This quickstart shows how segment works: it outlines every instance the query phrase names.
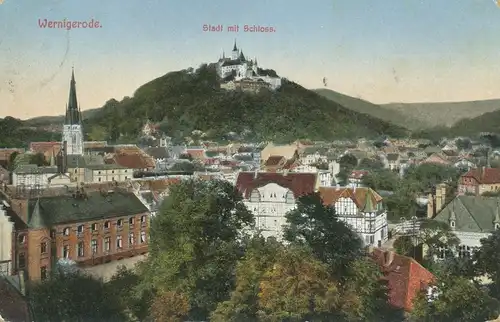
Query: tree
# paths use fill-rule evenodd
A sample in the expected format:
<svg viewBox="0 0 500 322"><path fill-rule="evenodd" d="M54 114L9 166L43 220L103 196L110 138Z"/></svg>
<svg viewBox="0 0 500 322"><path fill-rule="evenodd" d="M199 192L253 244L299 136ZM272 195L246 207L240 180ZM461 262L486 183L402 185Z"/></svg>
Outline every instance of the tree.
<svg viewBox="0 0 500 322"><path fill-rule="evenodd" d="M358 161L356 157L353 155L348 153L348 154L343 155L339 160L339 165L342 167L351 168L351 169L357 166L358 165Z"/></svg>
<svg viewBox="0 0 500 322"><path fill-rule="evenodd" d="M11 153L9 157L8 166L8 170L11 172L15 170L15 165L16 167L15 161L19 154L20 153L16 151L12 153Z"/></svg>
<svg viewBox="0 0 500 322"><path fill-rule="evenodd" d="M372 171L363 177L362 182L363 185L371 188L374 190L384 190L393 191L397 190L400 180L397 174L387 169L380 169L378 170Z"/></svg>
<svg viewBox="0 0 500 322"><path fill-rule="evenodd" d="M43 153L37 153L30 156L30 161L29 159L30 164L33 164L39 166L44 166L48 165L48 163Z"/></svg>
<svg viewBox="0 0 500 322"><path fill-rule="evenodd" d="M296 208L286 214L287 222L284 232L284 239L292 243L302 245L306 245L312 249L314 255L329 266L332 272L341 276L350 263L359 258L363 255L363 243L357 234L348 226L338 218L333 207L324 205L319 193L315 193L298 198Z"/></svg>
<svg viewBox="0 0 500 322"><path fill-rule="evenodd" d="M52 321L56 322L71 321L78 321L82 322L93 321L107 321L120 322L125 320L120 303L118 299L110 295L109 290L103 282L92 277L79 272L65 274L57 273L50 277L49 279L33 285L30 289L29 297L33 307L34 313L40 321Z"/></svg>
<svg viewBox="0 0 500 322"><path fill-rule="evenodd" d="M477 274L486 274L493 281L492 288L492 293L496 298L500 298L500 230L495 230L491 235L486 238L480 240L481 246L475 254L474 258L476 261Z"/></svg>
<svg viewBox="0 0 500 322"><path fill-rule="evenodd" d="M164 292L175 292L181 294L188 299L190 309L187 317L192 320L206 320L218 303L227 299L234 284L234 271L238 260L243 256L242 229L253 224L253 215L246 207L240 194L231 183L220 180L196 180L192 179L181 182L170 187L169 195L164 201L160 212L152 221L150 235L150 252L143 269L143 277L136 291L157 293Z"/></svg>
<svg viewBox="0 0 500 322"><path fill-rule="evenodd" d="M183 294L175 292L159 292L156 296L152 304L151 311L151 315L155 321L183 322L184 322L189 312L189 303L187 298Z"/></svg>
<svg viewBox="0 0 500 322"><path fill-rule="evenodd" d="M201 171L205 171L205 168L198 163L194 162L177 162L168 170L171 171L175 171L190 172Z"/></svg>
<svg viewBox="0 0 500 322"><path fill-rule="evenodd" d="M467 139L457 139L455 142L456 147L460 150L469 150L472 148L472 144L471 140Z"/></svg>
<svg viewBox="0 0 500 322"><path fill-rule="evenodd" d="M358 169L365 170L380 170L384 168L384 164L378 159L370 158L363 158L359 163L357 166Z"/></svg>
<svg viewBox="0 0 500 322"><path fill-rule="evenodd" d="M144 294L144 296L139 298L134 292L134 288L140 283L140 276L134 271L122 265L118 267L117 271L106 284L112 297L119 300L121 307L125 309L127 313L131 314L141 321L145 320L149 313L149 308L150 294Z"/></svg>
<svg viewBox="0 0 500 322"><path fill-rule="evenodd" d="M284 252L285 248L282 244L271 238L266 240L262 237L253 237L247 247L245 256L238 264L236 270L236 277L235 288L232 292L229 300L223 302L218 305L216 310L211 314L211 321L218 322L237 322L241 321L254 322L259 321L258 313L260 309L258 301L259 300L260 282L264 274L273 264L279 253Z"/></svg>
<svg viewBox="0 0 500 322"><path fill-rule="evenodd" d="M259 320L272 322L289 321L306 321L310 320L327 321L338 321L341 315L341 292L336 281L331 277L328 266L316 259L311 253L304 249L293 247L279 254L271 267L265 273L260 283L259 302Z"/></svg>
<svg viewBox="0 0 500 322"><path fill-rule="evenodd" d="M89 139L92 141L103 141L108 139L109 137L108 131L107 131L105 127L97 125L93 125L95 126L92 126L90 131L88 134Z"/></svg>
<svg viewBox="0 0 500 322"><path fill-rule="evenodd" d="M468 279L463 277L445 277L437 280L434 297L428 297L426 292L422 292L414 301L414 308L410 315L410 321L421 322L446 322L450 321L463 322L468 322L485 321L497 318L499 313L499 305L498 301L491 297L485 292Z"/></svg>
<svg viewBox="0 0 500 322"><path fill-rule="evenodd" d="M413 242L413 237L409 236L404 235L406 236L401 236L397 238L394 242L393 246L396 252L401 255L405 256L414 257L413 254L414 249L415 251L415 246Z"/></svg>

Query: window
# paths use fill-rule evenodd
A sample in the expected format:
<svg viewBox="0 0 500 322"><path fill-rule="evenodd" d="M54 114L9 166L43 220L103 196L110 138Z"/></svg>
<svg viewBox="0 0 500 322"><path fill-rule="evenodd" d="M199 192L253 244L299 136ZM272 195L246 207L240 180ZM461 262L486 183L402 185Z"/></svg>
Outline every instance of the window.
<svg viewBox="0 0 500 322"><path fill-rule="evenodd" d="M98 171L99 176L101 173L101 171Z"/></svg>
<svg viewBox="0 0 500 322"><path fill-rule="evenodd" d="M78 235L79 235L83 234L84 230L84 225L80 225L77 227L77 231Z"/></svg>
<svg viewBox="0 0 500 322"><path fill-rule="evenodd" d="M140 219L141 223L141 225L145 225L147 221L147 217L144 215L142 215Z"/></svg>
<svg viewBox="0 0 500 322"><path fill-rule="evenodd" d="M113 169L112 172L113 175L115 173Z"/></svg>
<svg viewBox="0 0 500 322"><path fill-rule="evenodd" d="M113 175L112 180L113 181L115 181L115 177Z"/></svg>
<svg viewBox="0 0 500 322"><path fill-rule="evenodd" d="M120 234L118 237L117 235L116 245L117 249L121 249L123 245L122 237Z"/></svg>
<svg viewBox="0 0 500 322"><path fill-rule="evenodd" d="M83 257L84 255L84 242L79 242L77 246L77 251L78 257Z"/></svg>
<svg viewBox="0 0 500 322"><path fill-rule="evenodd" d="M93 232L98 230L98 224L97 223L93 223L91 226L91 229Z"/></svg>
<svg viewBox="0 0 500 322"><path fill-rule="evenodd" d="M463 245L460 245L458 248L458 254L460 258L470 258L471 256L471 247Z"/></svg>
<svg viewBox="0 0 500 322"><path fill-rule="evenodd" d="M19 235L18 240L19 243L21 244L25 244L26 242L26 235L22 234L24 235Z"/></svg>
<svg viewBox="0 0 500 322"><path fill-rule="evenodd" d="M71 228L67 227L63 229L63 235L65 236L69 236L70 234L70 229Z"/></svg>
<svg viewBox="0 0 500 322"><path fill-rule="evenodd" d="M108 252L110 251L111 243L111 239L110 237L106 237L104 243L104 252Z"/></svg>
<svg viewBox="0 0 500 322"><path fill-rule="evenodd" d="M134 217L130 217L129 220L129 225L132 226L134 225L135 219Z"/></svg>
<svg viewBox="0 0 500 322"><path fill-rule="evenodd" d="M21 269L25 268L26 264L26 260L25 253L20 253L18 256L18 268Z"/></svg>
<svg viewBox="0 0 500 322"><path fill-rule="evenodd" d="M129 178L126 176L123 178L126 180Z"/></svg>
<svg viewBox="0 0 500 322"><path fill-rule="evenodd" d="M117 222L117 226L120 227L124 226L123 225L123 219L119 219Z"/></svg>
<svg viewBox="0 0 500 322"><path fill-rule="evenodd" d="M499 223L495 223L495 229L500 229L500 224Z"/></svg>
<svg viewBox="0 0 500 322"><path fill-rule="evenodd" d="M140 240L141 245L142 243L146 243L146 232L142 231L141 233Z"/></svg>
<svg viewBox="0 0 500 322"><path fill-rule="evenodd" d="M77 172L78 169L75 169L74 172L74 173L78 173Z"/></svg>
<svg viewBox="0 0 500 322"><path fill-rule="evenodd" d="M96 239L93 239L91 242L92 255L93 254L97 254L98 248L98 243Z"/></svg>
<svg viewBox="0 0 500 322"><path fill-rule="evenodd" d="M47 242L42 242L41 245L41 254L46 254L47 252Z"/></svg>
<svg viewBox="0 0 500 322"><path fill-rule="evenodd" d="M70 254L68 253L70 253L70 249L69 245L65 245L63 246L62 257L65 258L69 258Z"/></svg>
<svg viewBox="0 0 500 322"><path fill-rule="evenodd" d="M101 178L99 176L98 181L99 182L101 182Z"/></svg>
<svg viewBox="0 0 500 322"><path fill-rule="evenodd" d="M110 222L108 221L107 220L104 224L104 229L109 229L110 227Z"/></svg>
<svg viewBox="0 0 500 322"><path fill-rule="evenodd" d="M134 233L130 233L129 236L129 247L132 247L134 245L135 241Z"/></svg>
<svg viewBox="0 0 500 322"><path fill-rule="evenodd" d="M46 266L42 266L40 269L40 275L42 280L45 280L47 277L47 268Z"/></svg>
<svg viewBox="0 0 500 322"><path fill-rule="evenodd" d="M455 221L451 220L453 221L450 221L450 227L453 228L455 227Z"/></svg>

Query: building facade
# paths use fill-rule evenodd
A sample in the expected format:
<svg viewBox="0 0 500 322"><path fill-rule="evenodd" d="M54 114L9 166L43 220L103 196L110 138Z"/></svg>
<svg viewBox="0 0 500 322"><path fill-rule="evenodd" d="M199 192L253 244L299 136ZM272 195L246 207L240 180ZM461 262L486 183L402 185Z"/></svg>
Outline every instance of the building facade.
<svg viewBox="0 0 500 322"><path fill-rule="evenodd" d="M87 183L112 182L120 182L129 180L133 178L133 169L129 169L115 164L104 164L102 165L89 165L85 167L84 173L84 181Z"/></svg>
<svg viewBox="0 0 500 322"><path fill-rule="evenodd" d="M323 200L324 204L335 208L335 211L339 219L343 221L351 227L360 237L366 245L377 246L379 247L388 240L388 230L387 213L386 208L383 203L383 198L377 193L369 188L348 188L326 187L321 187L319 191Z"/></svg>
<svg viewBox="0 0 500 322"><path fill-rule="evenodd" d="M243 194L245 204L255 217L256 227L263 237L274 237L278 239L282 239L282 228L286 223L286 213L295 208L297 198L315 192L319 186L318 181L317 173L277 173L257 172L240 172L236 181L236 188Z"/></svg>
<svg viewBox="0 0 500 322"><path fill-rule="evenodd" d="M472 169L460 177L458 185L458 193L461 195L467 194L480 195L486 192L497 192L500 188L500 169L496 168L490 168L482 167L480 168Z"/></svg>
<svg viewBox="0 0 500 322"><path fill-rule="evenodd" d="M148 252L148 244L150 212L144 204L131 192L120 189L112 191L100 191L86 192L78 190L70 194L10 201L10 205L21 221L25 223L25 229L18 229L13 236L13 266L14 272L24 271L29 280L37 280L46 278L49 272L60 259L69 259L75 261L79 266L83 267L107 263L118 259L142 255Z"/></svg>

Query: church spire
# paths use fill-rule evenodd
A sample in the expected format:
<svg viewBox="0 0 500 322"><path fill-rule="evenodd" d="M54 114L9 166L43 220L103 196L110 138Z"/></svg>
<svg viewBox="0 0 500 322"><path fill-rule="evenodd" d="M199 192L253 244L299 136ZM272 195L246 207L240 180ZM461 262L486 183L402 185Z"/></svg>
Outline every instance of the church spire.
<svg viewBox="0 0 500 322"><path fill-rule="evenodd" d="M69 125L73 125L80 124L80 116L76 92L76 83L74 73L74 69L72 69L72 74L70 83L70 87L69 98L66 110L65 124Z"/></svg>
<svg viewBox="0 0 500 322"><path fill-rule="evenodd" d="M236 45L236 40L235 38L234 44L233 51L238 51L237 44Z"/></svg>

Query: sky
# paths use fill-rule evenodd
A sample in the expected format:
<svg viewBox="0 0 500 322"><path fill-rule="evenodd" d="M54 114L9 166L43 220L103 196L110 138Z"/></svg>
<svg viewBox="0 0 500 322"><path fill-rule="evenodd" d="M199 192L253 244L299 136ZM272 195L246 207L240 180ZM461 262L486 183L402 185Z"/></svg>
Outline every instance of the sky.
<svg viewBox="0 0 500 322"><path fill-rule="evenodd" d="M228 1L184 0L85 0L4 0L0 6L0 117L12 116L24 119L37 116L63 114L67 103L71 70L74 65L79 102L82 110L99 107L112 98L120 100L125 96L132 96L137 87L169 72L216 61L224 50L229 53L235 40L247 57L256 57L262 67L275 69L279 74L308 88L324 88L322 80L327 79L327 88L376 103L462 101L500 98L500 8L491 0L316 0L302 1L276 0ZM39 27L42 20L98 21L101 28L78 28L70 30ZM203 32L203 24L230 26L238 23L241 32ZM274 33L249 33L241 30L245 24L275 27Z"/></svg>

